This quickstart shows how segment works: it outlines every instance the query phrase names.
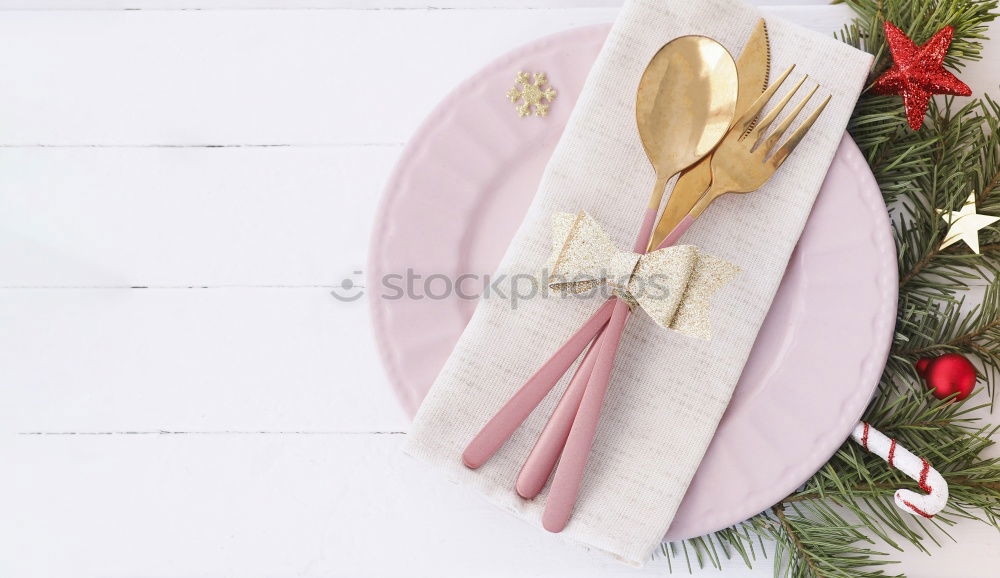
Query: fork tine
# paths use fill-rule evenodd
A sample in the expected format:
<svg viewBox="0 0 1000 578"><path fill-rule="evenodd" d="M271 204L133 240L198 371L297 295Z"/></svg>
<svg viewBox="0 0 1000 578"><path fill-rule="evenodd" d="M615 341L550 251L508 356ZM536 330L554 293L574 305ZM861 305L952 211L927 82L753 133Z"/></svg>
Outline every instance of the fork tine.
<svg viewBox="0 0 1000 578"><path fill-rule="evenodd" d="M736 123L737 131L732 131L739 135L743 134L783 82L796 66L793 64L779 76L749 107Z"/></svg>
<svg viewBox="0 0 1000 578"><path fill-rule="evenodd" d="M796 83L769 113L763 118L758 123L751 132L749 136L753 137L754 144L760 141L768 127L774 122L781 112L804 82L808 76L806 75ZM791 116L795 116L794 112Z"/></svg>
<svg viewBox="0 0 1000 578"><path fill-rule="evenodd" d="M808 118L804 121L800 127L795 130L789 138L775 153L768 161L775 169L780 166L805 135L820 115L832 97L828 96Z"/></svg>
<svg viewBox="0 0 1000 578"><path fill-rule="evenodd" d="M763 145L765 153L772 151L784 134L798 116L802 110L818 89L820 85L816 85L810 91L795 107L769 136L764 140Z"/></svg>

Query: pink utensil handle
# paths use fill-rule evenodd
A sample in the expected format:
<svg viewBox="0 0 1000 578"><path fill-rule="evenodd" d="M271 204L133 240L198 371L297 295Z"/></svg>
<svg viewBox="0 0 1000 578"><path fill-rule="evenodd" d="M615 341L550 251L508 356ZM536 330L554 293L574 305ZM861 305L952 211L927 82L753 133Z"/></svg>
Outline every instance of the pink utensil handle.
<svg viewBox="0 0 1000 578"><path fill-rule="evenodd" d="M518 494L525 499L533 499L539 494L549 478L562 451L573 424L597 358L603 332L599 333L582 360L554 411L525 462L518 476L515 487Z"/></svg>
<svg viewBox="0 0 1000 578"><path fill-rule="evenodd" d="M586 346L600 333L615 307L616 299L610 299L558 350L548 360L508 401L480 431L463 452L463 464L475 470L488 460L506 441L562 377ZM557 457L571 425L582 391L575 391L573 396L564 395L554 415L570 416L567 421L560 420L541 447L535 442L539 452L552 453ZM647 208L635 246L635 251L641 251L651 235L657 213L656 208ZM537 483L536 477L542 475L544 463L549 460L539 457L539 461L530 468L531 484L525 484L526 489ZM578 388L585 389L587 380L580 377ZM551 470L551 464L541 483L543 487ZM600 349L597 342L592 350ZM575 374L572 382L578 381Z"/></svg>
<svg viewBox="0 0 1000 578"><path fill-rule="evenodd" d="M688 230L695 220L695 218L689 214L688 214L679 222L671 232L667 235L656 249L662 249L674 245L684 233Z"/></svg>
<svg viewBox="0 0 1000 578"><path fill-rule="evenodd" d="M543 527L550 532L561 532L565 527L572 513L579 491L600 417L601 410L623 330L630 313L629 305L615 298L615 309L606 329L590 380L586 388L559 462L542 518Z"/></svg>
<svg viewBox="0 0 1000 578"><path fill-rule="evenodd" d="M536 371L528 380L483 427L468 445L462 455L463 463L468 467L474 469L479 467L489 459L506 441L561 378L587 345L604 326L612 315L615 300L608 300L585 322L583 326L566 341L545 364Z"/></svg>
<svg viewBox="0 0 1000 578"><path fill-rule="evenodd" d="M598 335L575 373L552 415L524 464L516 482L516 489L519 495L527 499L532 499L539 494L550 476L565 444L591 375L596 358L607 333L603 331ZM648 243L656 215L655 210L647 209L636 243L636 252L642 251ZM657 248L664 248L673 244L682 236L694 221L693 217L685 216Z"/></svg>
<svg viewBox="0 0 1000 578"><path fill-rule="evenodd" d="M600 334L587 355L599 349L598 360L591 371L589 383L579 386L586 391L581 396L579 409L574 419L570 419L571 430L568 435L553 431L549 436L550 440L564 439L565 446L543 516L543 527L550 531L560 532L568 522L575 504L583 477L599 419L601 407L609 383L614 361L625 325L630 315L630 309L621 301L616 308L608 327ZM672 246L690 227L696 218L686 215L656 249ZM559 453L551 448L538 448L536 444L539 455L538 461L547 463L549 453ZM641 252L640 243L649 236L640 233L636 251ZM536 485L541 473L533 471L531 481ZM559 403L575 401L567 393ZM557 406L557 413L570 411ZM567 427L561 420L555 427ZM647 226L648 214L642 226ZM544 475L549 476L552 465ZM548 424L542 436L549 430Z"/></svg>
<svg viewBox="0 0 1000 578"><path fill-rule="evenodd" d="M650 207L646 209L633 250L638 253L644 253L653 233L658 210L658 207ZM661 186L658 180L658 186Z"/></svg>

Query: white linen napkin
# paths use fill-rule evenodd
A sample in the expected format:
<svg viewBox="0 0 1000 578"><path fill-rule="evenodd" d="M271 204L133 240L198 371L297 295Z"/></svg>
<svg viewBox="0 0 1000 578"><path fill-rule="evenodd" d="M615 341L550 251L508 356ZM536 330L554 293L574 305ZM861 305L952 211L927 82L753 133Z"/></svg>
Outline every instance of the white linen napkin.
<svg viewBox="0 0 1000 578"><path fill-rule="evenodd" d="M624 335L579 498L563 537L607 552L629 564L642 565L660 543L726 407L838 145L869 69L871 57L829 37L768 17L772 78L793 63L798 66L777 95L782 95L805 73L822 86L818 95L834 97L812 130L767 185L751 195L729 195L715 202L682 239L735 264L744 271L715 296L711 311L712 337L708 342L657 327L646 315L633 315ZM626 2L590 74L529 211L495 275L539 277L551 250L551 218L555 212L589 211L623 250L632 247L654 178L635 126L635 91L644 68L660 47L678 35L699 34L715 38L737 57L760 16L755 9L737 0L635 0ZM601 303L601 298L533 298L515 302L494 296L482 301L419 411L403 449L442 470L455 482L476 489L492 502L539 527L547 493L529 501L519 497L514 490L516 476L569 379L564 379L501 450L477 471L465 468L460 457L465 446L510 396Z"/></svg>

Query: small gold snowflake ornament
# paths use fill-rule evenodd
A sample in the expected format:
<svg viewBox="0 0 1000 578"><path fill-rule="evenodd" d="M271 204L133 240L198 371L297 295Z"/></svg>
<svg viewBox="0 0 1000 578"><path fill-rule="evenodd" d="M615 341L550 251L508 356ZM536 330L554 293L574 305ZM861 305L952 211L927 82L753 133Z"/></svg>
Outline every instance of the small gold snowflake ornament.
<svg viewBox="0 0 1000 578"><path fill-rule="evenodd" d="M515 108L519 116L523 118L533 113L539 117L545 117L549 110L550 104L556 97L556 91L547 85L546 73L537 72L532 75L522 71L515 74L515 81L516 85L507 92L507 98L515 104Z"/></svg>
<svg viewBox="0 0 1000 578"><path fill-rule="evenodd" d="M976 210L976 194L972 191L960 211L938 210L938 213L949 226L946 236L940 247L942 249L960 241L965 242L976 254L980 254L978 231L998 221L1000 217L978 214Z"/></svg>

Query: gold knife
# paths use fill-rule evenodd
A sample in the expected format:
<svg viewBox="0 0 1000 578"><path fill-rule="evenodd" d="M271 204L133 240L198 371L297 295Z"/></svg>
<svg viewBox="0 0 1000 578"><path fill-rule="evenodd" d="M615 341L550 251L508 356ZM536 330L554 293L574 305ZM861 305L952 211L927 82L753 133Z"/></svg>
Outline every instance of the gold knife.
<svg viewBox="0 0 1000 578"><path fill-rule="evenodd" d="M738 95L734 120L740 117L767 87L769 79L770 65L770 49L765 19L760 19L737 60L738 84ZM658 221L647 249L653 251L693 207L701 195L711 183L711 153L681 174ZM746 131L753 129L752 124Z"/></svg>

